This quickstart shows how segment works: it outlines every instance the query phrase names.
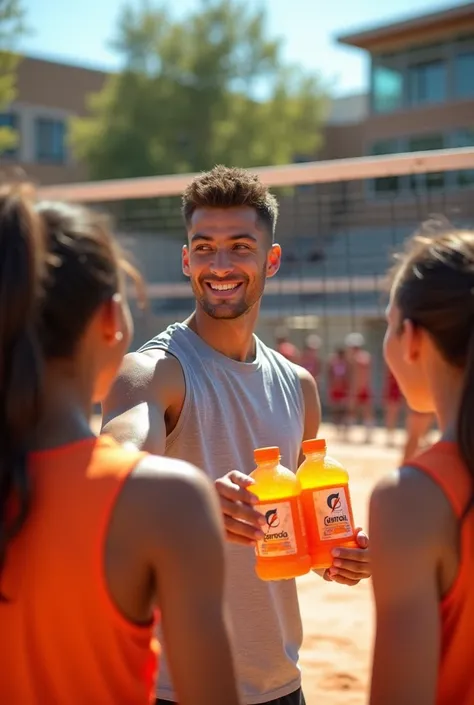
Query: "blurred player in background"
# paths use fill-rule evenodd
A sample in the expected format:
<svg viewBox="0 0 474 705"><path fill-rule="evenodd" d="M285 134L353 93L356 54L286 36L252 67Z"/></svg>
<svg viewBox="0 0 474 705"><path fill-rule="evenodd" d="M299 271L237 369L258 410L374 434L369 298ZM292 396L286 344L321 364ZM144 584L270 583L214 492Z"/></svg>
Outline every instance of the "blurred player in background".
<svg viewBox="0 0 474 705"><path fill-rule="evenodd" d="M335 427L337 436L341 439L346 439L348 418L347 420L349 399L350 381L349 367L344 347L338 347L330 357L328 361L327 371L328 379L328 397L331 413L331 418Z"/></svg>
<svg viewBox="0 0 474 705"><path fill-rule="evenodd" d="M404 407L404 398L396 379L388 367L386 367L383 395L383 406L385 414L386 438L386 443L388 447L393 447L394 434L401 412Z"/></svg>
<svg viewBox="0 0 474 705"><path fill-rule="evenodd" d="M365 345L364 337L359 333L355 332L348 335L345 340L346 355L348 360L350 379L349 404L349 423L354 425L360 417L365 428L365 442L370 442L373 428L373 400L372 377L372 359L370 353L364 349Z"/></svg>
<svg viewBox="0 0 474 705"><path fill-rule="evenodd" d="M284 357L291 362L296 364L300 364L301 355L298 349L289 339L287 331L280 327L276 332L276 350Z"/></svg>
<svg viewBox="0 0 474 705"><path fill-rule="evenodd" d="M321 373L321 362L319 353L321 346L321 338L315 334L311 334L306 337L304 347L301 356L299 364L309 372L313 376L316 381L318 381Z"/></svg>

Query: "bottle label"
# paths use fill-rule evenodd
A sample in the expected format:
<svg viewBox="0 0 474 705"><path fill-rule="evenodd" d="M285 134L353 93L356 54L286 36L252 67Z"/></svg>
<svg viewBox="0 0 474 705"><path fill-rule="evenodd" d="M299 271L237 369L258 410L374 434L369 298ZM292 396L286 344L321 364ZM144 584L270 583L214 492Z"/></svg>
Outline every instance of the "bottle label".
<svg viewBox="0 0 474 705"><path fill-rule="evenodd" d="M268 558L295 555L298 550L298 541L295 526L299 529L299 533L304 536L301 524L301 515L298 498L294 497L287 500L280 500L270 503L257 504L255 508L265 517L266 522L262 529L265 537L258 541L255 549L257 556Z"/></svg>
<svg viewBox="0 0 474 705"><path fill-rule="evenodd" d="M349 509L345 486L320 489L313 491L314 508L315 512L320 541L347 538L353 536L353 530L351 518L351 513Z"/></svg>

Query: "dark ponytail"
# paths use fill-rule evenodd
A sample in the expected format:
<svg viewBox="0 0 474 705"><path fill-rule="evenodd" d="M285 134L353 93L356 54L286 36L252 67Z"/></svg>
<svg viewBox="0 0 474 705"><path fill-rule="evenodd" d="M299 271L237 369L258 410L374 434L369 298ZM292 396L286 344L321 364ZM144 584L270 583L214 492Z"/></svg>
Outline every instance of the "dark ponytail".
<svg viewBox="0 0 474 705"><path fill-rule="evenodd" d="M474 422L474 325L471 327L464 372L464 381L463 390L458 413L457 426L457 439L459 447L459 452L474 479L474 430L473 426ZM474 501L474 495L464 511L464 517L468 513L472 506ZM474 308L474 294L473 296L473 310Z"/></svg>
<svg viewBox="0 0 474 705"><path fill-rule="evenodd" d="M99 214L79 206L45 202L33 204L32 193L25 193L24 187L0 192L0 572L8 543L20 530L28 516L32 492L27 471L27 455L32 432L37 426L43 411L43 366L73 357L82 336L98 307L120 292L122 273L130 275L140 284L140 276L126 260L111 233L108 219Z"/></svg>
<svg viewBox="0 0 474 705"><path fill-rule="evenodd" d="M428 332L444 359L455 368L462 371L464 382L457 418L456 439L460 454L474 482L474 231L450 229L445 222L441 221L438 229L436 221L430 236L431 223L425 224L424 231L410 240L399 265L394 272L394 296L401 313L401 320L408 319ZM474 496L466 507L463 518L468 514L474 503Z"/></svg>
<svg viewBox="0 0 474 705"><path fill-rule="evenodd" d="M42 356L37 334L37 312L41 294L42 274L44 263L44 241L40 216L36 214L27 194L19 188L0 191L0 570L4 562L8 543L18 532L26 520L30 506L31 490L26 464L28 438L38 421L41 409L42 389ZM0 600L9 598L0 592Z"/></svg>

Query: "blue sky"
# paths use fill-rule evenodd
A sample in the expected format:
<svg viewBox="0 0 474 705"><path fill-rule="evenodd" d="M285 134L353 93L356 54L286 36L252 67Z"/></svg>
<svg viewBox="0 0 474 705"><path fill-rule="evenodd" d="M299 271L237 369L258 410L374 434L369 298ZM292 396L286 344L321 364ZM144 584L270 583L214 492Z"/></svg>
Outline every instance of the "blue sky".
<svg viewBox="0 0 474 705"><path fill-rule="evenodd" d="M269 28L272 34L284 37L284 56L322 74L323 78L330 81L334 93L341 95L363 90L367 80L367 63L361 51L336 45L335 36L353 30L451 6L464 4L465 0L395 0L377 3L372 0L265 0L269 18ZM23 41L23 51L32 55L77 63L100 68L116 68L118 58L108 49L107 42L112 36L120 0L64 0L62 5L56 0L24 0L32 35ZM196 0L172 0L182 14L197 5Z"/></svg>

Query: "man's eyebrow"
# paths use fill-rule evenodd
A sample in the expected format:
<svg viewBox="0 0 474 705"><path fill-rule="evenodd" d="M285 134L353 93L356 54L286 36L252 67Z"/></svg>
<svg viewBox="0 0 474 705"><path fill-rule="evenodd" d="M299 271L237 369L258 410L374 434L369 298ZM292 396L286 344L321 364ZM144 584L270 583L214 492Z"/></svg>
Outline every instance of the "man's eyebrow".
<svg viewBox="0 0 474 705"><path fill-rule="evenodd" d="M249 233L239 233L230 236L229 239L235 241L244 239L253 241L254 242L258 242L255 236ZM191 238L191 242L196 242L194 241L200 240L210 242L213 240L212 236L207 235L203 233L195 233Z"/></svg>
<svg viewBox="0 0 474 705"><path fill-rule="evenodd" d="M199 240L212 241L212 237L209 236L202 233L197 233L192 236L191 241L192 242Z"/></svg>

